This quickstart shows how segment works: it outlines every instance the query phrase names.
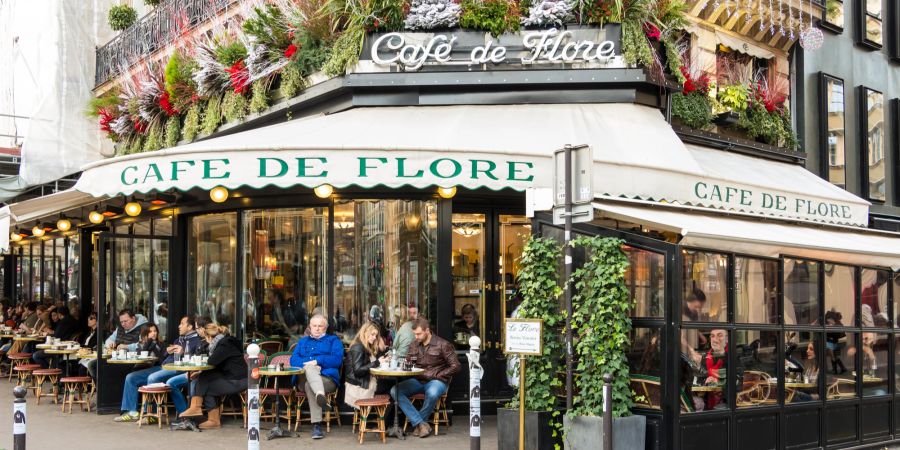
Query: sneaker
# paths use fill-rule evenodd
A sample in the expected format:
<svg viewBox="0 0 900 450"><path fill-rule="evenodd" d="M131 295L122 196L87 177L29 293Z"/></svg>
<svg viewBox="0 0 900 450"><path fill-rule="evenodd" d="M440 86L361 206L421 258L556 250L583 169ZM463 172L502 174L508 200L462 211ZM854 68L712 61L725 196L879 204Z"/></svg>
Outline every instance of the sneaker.
<svg viewBox="0 0 900 450"><path fill-rule="evenodd" d="M325 437L325 434L320 424L313 424L313 428L311 434L311 438L314 439L321 439Z"/></svg>
<svg viewBox="0 0 900 450"><path fill-rule="evenodd" d="M139 416L139 414L135 412L127 412L117 417L113 420L116 422L133 422L138 420Z"/></svg>
<svg viewBox="0 0 900 450"><path fill-rule="evenodd" d="M141 424L144 425L154 425L158 423L158 419L155 417L146 417L141 420Z"/></svg>
<svg viewBox="0 0 900 450"><path fill-rule="evenodd" d="M424 422L422 422L417 428L419 438L426 438L430 437L432 433L432 429L428 423Z"/></svg>

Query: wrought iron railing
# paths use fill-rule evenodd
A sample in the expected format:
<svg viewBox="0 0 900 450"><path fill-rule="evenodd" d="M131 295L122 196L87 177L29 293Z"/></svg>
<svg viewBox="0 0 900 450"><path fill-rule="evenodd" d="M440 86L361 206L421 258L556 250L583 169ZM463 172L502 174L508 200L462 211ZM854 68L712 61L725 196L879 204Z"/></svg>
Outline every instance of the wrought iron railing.
<svg viewBox="0 0 900 450"><path fill-rule="evenodd" d="M241 0L165 0L156 8L106 44L96 49L96 62L95 85L96 87L115 77L143 58L173 42L176 38L205 22Z"/></svg>

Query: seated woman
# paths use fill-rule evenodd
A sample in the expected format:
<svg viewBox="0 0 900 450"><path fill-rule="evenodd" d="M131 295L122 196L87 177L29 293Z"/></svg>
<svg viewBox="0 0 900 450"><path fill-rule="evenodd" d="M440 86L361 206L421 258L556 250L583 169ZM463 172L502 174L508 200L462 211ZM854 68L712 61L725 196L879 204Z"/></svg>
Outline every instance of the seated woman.
<svg viewBox="0 0 900 450"><path fill-rule="evenodd" d="M386 347L380 338L378 326L371 322L367 322L360 329L348 351L346 366L345 403L357 410L356 400L372 398L377 394L387 394L390 390L390 386L385 383L379 383L379 380L370 374L370 369L379 367L381 363L380 359L386 352Z"/></svg>
<svg viewBox="0 0 900 450"><path fill-rule="evenodd" d="M238 339L227 334L227 328L211 323L204 328L204 336L209 345L209 355L208 364L215 368L201 372L196 372L190 376L196 380L193 386L190 407L178 416L182 418L202 416L202 408L207 409L207 420L198 426L202 429L212 429L221 427L218 397L242 392L247 389L247 367L242 350L242 344Z"/></svg>

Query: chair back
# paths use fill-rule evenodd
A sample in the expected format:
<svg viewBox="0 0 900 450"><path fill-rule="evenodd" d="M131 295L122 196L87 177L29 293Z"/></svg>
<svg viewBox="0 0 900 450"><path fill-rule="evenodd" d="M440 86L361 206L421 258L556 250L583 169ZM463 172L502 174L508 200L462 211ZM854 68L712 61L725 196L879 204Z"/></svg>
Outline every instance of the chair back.
<svg viewBox="0 0 900 450"><path fill-rule="evenodd" d="M272 354L268 359L266 365L275 365L282 364L285 366L290 366L290 359L292 355L290 352L280 352Z"/></svg>
<svg viewBox="0 0 900 450"><path fill-rule="evenodd" d="M267 351L267 354L274 354L283 351L283 342L276 340L265 340L257 343L261 350Z"/></svg>

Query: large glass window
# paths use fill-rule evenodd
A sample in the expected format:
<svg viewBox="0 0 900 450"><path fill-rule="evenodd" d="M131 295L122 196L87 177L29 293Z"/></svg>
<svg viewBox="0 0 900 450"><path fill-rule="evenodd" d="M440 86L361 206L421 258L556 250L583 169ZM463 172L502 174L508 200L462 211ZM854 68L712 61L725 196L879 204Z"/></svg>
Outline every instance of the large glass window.
<svg viewBox="0 0 900 450"><path fill-rule="evenodd" d="M793 259L784 259L784 321L786 325L811 325L820 324L821 305L818 293L818 284L820 263Z"/></svg>
<svg viewBox="0 0 900 450"><path fill-rule="evenodd" d="M857 396L856 389L856 333L845 332L840 330L825 332L826 364L829 370L826 371L826 398L830 400L834 399L851 398Z"/></svg>
<svg viewBox="0 0 900 450"><path fill-rule="evenodd" d="M325 313L326 287L326 233L328 226L327 209L323 207L298 209L256 210L244 212L244 248L245 294L244 313L248 336L263 338L278 338L294 341L305 333L310 315L315 312ZM330 325L337 326L336 320Z"/></svg>
<svg viewBox="0 0 900 450"><path fill-rule="evenodd" d="M864 114L862 114L862 134L865 138L864 143L864 155L865 165L863 179L867 181L864 192L870 200L885 201L886 197L886 171L884 118L884 98L881 92L862 87L861 92L864 102Z"/></svg>
<svg viewBox="0 0 900 450"><path fill-rule="evenodd" d="M739 330L735 332L735 345L737 368L735 372L738 378L736 398L735 404L739 408L772 405L778 402L777 390L778 386L777 372L779 332L775 331Z"/></svg>
<svg viewBox="0 0 900 450"><path fill-rule="evenodd" d="M827 161L824 167L826 171L824 175L830 182L842 188L846 186L845 130L845 107L844 84L843 80L828 75L822 74L820 84L823 94L822 111L820 118L820 126L823 130L822 136L824 149L827 153L827 159L824 155L822 159Z"/></svg>
<svg viewBox="0 0 900 450"><path fill-rule="evenodd" d="M695 251L685 250L683 255L684 259L683 299L682 317L684 322L722 322L728 320L727 311L728 260L725 255Z"/></svg>
<svg viewBox="0 0 900 450"><path fill-rule="evenodd" d="M726 381L728 377L728 370L729 332L725 329L691 329L682 331L682 365L687 365L679 370L679 385L687 398L688 412L719 409L727 409L727 394Z"/></svg>
<svg viewBox="0 0 900 450"><path fill-rule="evenodd" d="M824 28L839 32L843 29L845 20L844 7L844 2L841 0L824 0L825 7L822 24Z"/></svg>
<svg viewBox="0 0 900 450"><path fill-rule="evenodd" d="M875 396L888 394L888 361L889 343L890 335L884 333L865 332L861 333L862 343L862 370L863 396Z"/></svg>
<svg viewBox="0 0 900 450"><path fill-rule="evenodd" d="M824 293L825 309L825 326L830 327L851 327L856 325L855 314L855 267L826 263L825 268Z"/></svg>
<svg viewBox="0 0 900 450"><path fill-rule="evenodd" d="M653 409L662 409L662 355L661 351L663 335L660 329L635 327L632 331L630 339L631 348L627 355L631 380L631 387L634 394L635 406ZM682 411L687 410L687 402L682 404ZM685 396L682 401L689 400Z"/></svg>
<svg viewBox="0 0 900 450"><path fill-rule="evenodd" d="M893 290L892 288L894 311L894 328L900 328L900 272L895 272L893 275Z"/></svg>
<svg viewBox="0 0 900 450"><path fill-rule="evenodd" d="M68 237L66 242L68 247L66 255L65 271L66 275L65 288L66 298L70 312L77 320L82 318L80 298L80 239L78 233L73 232Z"/></svg>
<svg viewBox="0 0 900 450"><path fill-rule="evenodd" d="M863 3L864 9L864 40L869 43L879 46L883 44L882 21L882 0L859 0Z"/></svg>
<svg viewBox="0 0 900 450"><path fill-rule="evenodd" d="M192 218L188 249L188 313L208 317L221 325L231 326L235 323L235 311L234 272L237 240L236 235L236 213L202 215ZM232 327L232 332L237 331Z"/></svg>
<svg viewBox="0 0 900 450"><path fill-rule="evenodd" d="M735 257L734 268L735 283L734 287L735 297L735 321L739 323L764 323L773 324L778 322L778 262L773 260L766 260L741 257Z"/></svg>
<svg viewBox="0 0 900 450"><path fill-rule="evenodd" d="M625 280L630 296L632 307L631 316L636 317L656 317L660 318L664 317L665 295L665 262L664 255L629 246L624 246L623 250L630 262L625 274Z"/></svg>
<svg viewBox="0 0 900 450"><path fill-rule="evenodd" d="M814 333L802 331L787 331L785 341L785 381L784 385L785 393L785 403L800 403L819 399L819 387L821 383L820 356L824 342L822 333Z"/></svg>
<svg viewBox="0 0 900 450"><path fill-rule="evenodd" d="M397 200L346 200L334 204L334 297L335 331L346 343L351 340L360 326L368 320L382 325L384 338L390 343L394 331L409 318L410 313L414 311L434 322L434 314L437 297L437 205L435 201Z"/></svg>
<svg viewBox="0 0 900 450"><path fill-rule="evenodd" d="M885 328L889 326L888 296L889 292L890 272L882 270L864 268L860 270L861 288L861 307L860 311L861 325L867 327Z"/></svg>

